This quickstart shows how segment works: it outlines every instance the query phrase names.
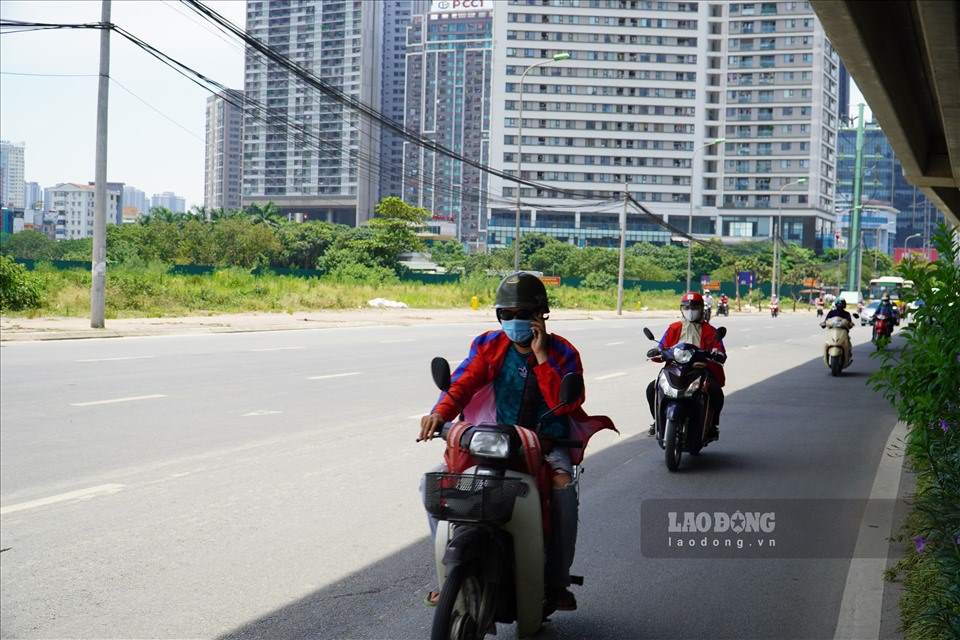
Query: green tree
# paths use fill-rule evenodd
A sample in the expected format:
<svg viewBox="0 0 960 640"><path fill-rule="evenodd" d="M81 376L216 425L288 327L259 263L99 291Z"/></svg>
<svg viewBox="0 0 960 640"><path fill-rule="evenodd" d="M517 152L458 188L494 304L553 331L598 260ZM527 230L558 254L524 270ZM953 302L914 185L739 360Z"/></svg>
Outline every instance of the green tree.
<svg viewBox="0 0 960 640"><path fill-rule="evenodd" d="M268 202L263 204L258 203L254 203L248 206L246 211L248 215L254 222L276 228L287 220L280 212L279 208L272 202Z"/></svg>
<svg viewBox="0 0 960 640"><path fill-rule="evenodd" d="M335 242L346 227L325 222L316 221L297 224L285 224L279 227L277 231L278 239L281 245L280 264L286 267L308 269L316 268L320 258Z"/></svg>
<svg viewBox="0 0 960 640"><path fill-rule="evenodd" d="M579 249L573 245L553 240L555 241L544 243L527 258L525 263L530 269L541 272L547 275L569 276L571 275L567 270L570 264L574 262Z"/></svg>
<svg viewBox="0 0 960 640"><path fill-rule="evenodd" d="M54 259L56 254L56 241L52 240L45 234L35 230L25 230L14 234L3 234L0 238L0 253L18 258L34 260L47 260Z"/></svg>
<svg viewBox="0 0 960 640"><path fill-rule="evenodd" d="M19 310L40 307L43 289L42 285L38 278L21 265L16 263L9 256L4 255L0 257L0 310Z"/></svg>
<svg viewBox="0 0 960 640"><path fill-rule="evenodd" d="M454 241L435 241L430 245L429 249L432 261L439 265L452 272L465 270L467 259L462 243Z"/></svg>

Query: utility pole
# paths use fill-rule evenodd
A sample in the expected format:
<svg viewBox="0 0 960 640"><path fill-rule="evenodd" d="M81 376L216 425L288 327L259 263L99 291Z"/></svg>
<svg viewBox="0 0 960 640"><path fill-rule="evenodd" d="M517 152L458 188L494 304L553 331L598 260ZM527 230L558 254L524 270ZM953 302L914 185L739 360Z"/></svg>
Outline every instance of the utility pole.
<svg viewBox="0 0 960 640"><path fill-rule="evenodd" d="M848 261L847 291L859 290L860 276L858 269L861 249L859 239L861 228L862 198L862 166L864 127L864 103L859 103L858 108L858 122L856 139L854 177L852 206L850 218Z"/></svg>
<svg viewBox="0 0 960 640"><path fill-rule="evenodd" d="M92 249L91 328L104 328L105 310L106 242L107 165L108 104L110 43L110 32L111 0L102 0L99 75L96 134L94 222L94 233Z"/></svg>
<svg viewBox="0 0 960 640"><path fill-rule="evenodd" d="M625 253L626 223L628 199L628 193L625 188L623 195L623 206L620 218L620 237L619 256L618 279L617 311L617 315L622 315L624 291Z"/></svg>

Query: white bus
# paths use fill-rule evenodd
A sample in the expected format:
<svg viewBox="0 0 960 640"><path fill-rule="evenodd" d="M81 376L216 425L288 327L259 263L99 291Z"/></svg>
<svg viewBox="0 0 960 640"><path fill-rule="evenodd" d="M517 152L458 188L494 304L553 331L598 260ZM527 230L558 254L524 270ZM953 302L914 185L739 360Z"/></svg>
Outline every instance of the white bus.
<svg viewBox="0 0 960 640"><path fill-rule="evenodd" d="M913 282L897 276L884 276L879 278L875 278L870 281L868 295L869 299L880 299L885 292L890 294L891 299L896 300L900 300L906 292L913 288Z"/></svg>

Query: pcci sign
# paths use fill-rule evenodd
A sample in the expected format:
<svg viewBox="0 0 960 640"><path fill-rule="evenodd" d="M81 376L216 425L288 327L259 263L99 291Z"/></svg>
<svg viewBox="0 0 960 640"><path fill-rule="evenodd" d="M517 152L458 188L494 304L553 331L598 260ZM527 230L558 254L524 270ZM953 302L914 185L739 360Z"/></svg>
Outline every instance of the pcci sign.
<svg viewBox="0 0 960 640"><path fill-rule="evenodd" d="M486 0L434 0L432 4L432 12L456 12L484 10L490 8Z"/></svg>

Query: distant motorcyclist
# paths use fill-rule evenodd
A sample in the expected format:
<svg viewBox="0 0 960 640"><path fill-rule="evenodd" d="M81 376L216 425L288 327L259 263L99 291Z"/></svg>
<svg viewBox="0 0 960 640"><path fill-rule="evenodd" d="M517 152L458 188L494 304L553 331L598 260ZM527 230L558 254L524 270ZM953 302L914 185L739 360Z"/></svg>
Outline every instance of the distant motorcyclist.
<svg viewBox="0 0 960 640"><path fill-rule="evenodd" d="M875 319L877 315L886 314L889 318L895 322L897 321L898 317L896 306L892 303L890 295L888 292L884 292L881 298L881 301L873 316Z"/></svg>
<svg viewBox="0 0 960 640"><path fill-rule="evenodd" d="M689 292L681 297L681 309L682 319L670 325L659 342L659 349L666 349L681 343L692 344L705 351L726 354L722 340L714 327L704 320L704 311L705 301L699 293ZM715 407L713 429L718 437L719 416L724 404L724 395L722 391L725 381L723 365L714 361L710 361L706 364L711 380L708 389L711 405ZM656 431L655 401L656 389L656 379L648 385L646 392L648 403L654 421L647 434L653 436Z"/></svg>
<svg viewBox="0 0 960 640"><path fill-rule="evenodd" d="M850 313L846 309L846 301L842 298L837 297L833 307L828 313L826 317L820 326L825 329L827 321L833 318L838 317L846 320L849 325L849 329L853 327L853 319ZM852 353L852 344L850 341L848 332L846 345L847 353Z"/></svg>
<svg viewBox="0 0 960 640"><path fill-rule="evenodd" d="M719 316L722 309L724 315L729 315L729 299L726 294L722 294L719 298L718 311Z"/></svg>
<svg viewBox="0 0 960 640"><path fill-rule="evenodd" d="M824 299L822 293L816 298L815 304L816 306L817 317L819 318L823 317L824 311Z"/></svg>
<svg viewBox="0 0 960 640"><path fill-rule="evenodd" d="M709 322L712 316L713 300L712 296L709 290L705 290L704 297L703 297L705 313L704 314L704 321Z"/></svg>
<svg viewBox="0 0 960 640"><path fill-rule="evenodd" d="M779 312L779 299L776 294L772 294L770 299L769 306L772 317L776 317Z"/></svg>

